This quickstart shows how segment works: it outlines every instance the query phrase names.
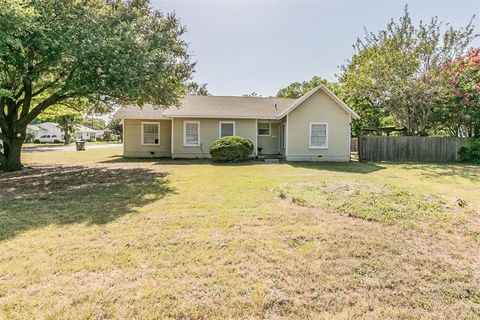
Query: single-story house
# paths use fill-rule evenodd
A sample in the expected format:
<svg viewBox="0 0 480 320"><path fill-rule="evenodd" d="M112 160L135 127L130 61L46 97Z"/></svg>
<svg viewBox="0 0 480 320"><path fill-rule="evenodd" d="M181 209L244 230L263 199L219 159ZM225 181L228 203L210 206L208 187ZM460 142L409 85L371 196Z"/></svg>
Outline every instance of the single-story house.
<svg viewBox="0 0 480 320"><path fill-rule="evenodd" d="M77 125L75 128L75 136L77 140L90 140L95 141L100 138L102 138L104 134L104 130L98 130L87 127L83 125Z"/></svg>
<svg viewBox="0 0 480 320"><path fill-rule="evenodd" d="M113 117L122 119L124 136L123 152L125 157L156 157L183 158L198 158L209 157L209 149L213 142L222 137L231 135L242 136L252 141L254 145L254 155L280 155L291 161L334 161L345 162L350 160L351 126L352 118L360 118L353 110L324 85L320 85L298 99L218 96L185 96L180 106L163 108L146 105L142 108L134 106L122 106Z"/></svg>

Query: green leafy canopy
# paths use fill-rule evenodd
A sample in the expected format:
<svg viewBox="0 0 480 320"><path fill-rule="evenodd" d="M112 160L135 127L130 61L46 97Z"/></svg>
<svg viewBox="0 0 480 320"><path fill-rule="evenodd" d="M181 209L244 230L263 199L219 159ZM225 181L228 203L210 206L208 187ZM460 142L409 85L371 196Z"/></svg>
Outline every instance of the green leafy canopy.
<svg viewBox="0 0 480 320"><path fill-rule="evenodd" d="M185 91L185 81L191 77L194 68L186 42L181 39L186 30L180 23L176 16L154 11L147 0L85 0L0 0L0 89L0 137L8 147L0 157L0 163L5 164L11 150L16 149L23 141L26 125L50 106L61 103L74 103L81 101L97 104L109 103L142 105L148 103L164 106L178 104L180 97Z"/></svg>
<svg viewBox="0 0 480 320"><path fill-rule="evenodd" d="M464 54L472 40L477 37L472 21L464 27L456 29L448 25L443 25L436 17L431 19L428 23L420 22L418 26L413 25L407 6L403 16L397 21L392 20L385 29L377 33L366 32L364 39L358 39L355 45L356 53L347 65L342 68L343 73L339 80L343 91L349 96L350 100L364 102L394 117L397 124L404 126L410 135L426 135L434 124L435 105L439 99L442 83L439 76L438 71L441 66Z"/></svg>

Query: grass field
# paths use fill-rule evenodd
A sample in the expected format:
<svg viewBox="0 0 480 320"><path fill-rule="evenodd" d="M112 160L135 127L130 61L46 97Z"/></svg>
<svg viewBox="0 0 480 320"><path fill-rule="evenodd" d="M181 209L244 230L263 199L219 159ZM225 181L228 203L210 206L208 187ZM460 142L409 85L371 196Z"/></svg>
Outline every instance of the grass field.
<svg viewBox="0 0 480 320"><path fill-rule="evenodd" d="M24 148L34 148L51 147L64 146L64 143L25 143L21 146ZM89 141L91 142L86 142L86 145L96 145L109 144L113 144L120 143L117 141ZM69 145L74 146L75 144L76 143L72 143Z"/></svg>
<svg viewBox="0 0 480 320"><path fill-rule="evenodd" d="M24 154L24 161L28 168L20 173L0 174L0 319L355 319L472 319L480 317L480 166L453 164L316 164L302 163L222 165L201 161L143 160L122 160L119 147L78 152L51 152Z"/></svg>

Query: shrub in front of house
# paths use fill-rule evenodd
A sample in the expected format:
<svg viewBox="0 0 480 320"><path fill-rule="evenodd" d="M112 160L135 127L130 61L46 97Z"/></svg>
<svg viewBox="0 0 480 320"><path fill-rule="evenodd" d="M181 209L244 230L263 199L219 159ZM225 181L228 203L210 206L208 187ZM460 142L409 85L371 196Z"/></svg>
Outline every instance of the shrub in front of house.
<svg viewBox="0 0 480 320"><path fill-rule="evenodd" d="M480 163L480 139L471 139L467 147L464 147L460 148L459 153L461 161L469 162Z"/></svg>
<svg viewBox="0 0 480 320"><path fill-rule="evenodd" d="M214 161L229 162L233 162L246 161L251 157L254 147L253 143L249 140L243 137L237 136L228 136L220 139L214 142L210 148L210 153Z"/></svg>

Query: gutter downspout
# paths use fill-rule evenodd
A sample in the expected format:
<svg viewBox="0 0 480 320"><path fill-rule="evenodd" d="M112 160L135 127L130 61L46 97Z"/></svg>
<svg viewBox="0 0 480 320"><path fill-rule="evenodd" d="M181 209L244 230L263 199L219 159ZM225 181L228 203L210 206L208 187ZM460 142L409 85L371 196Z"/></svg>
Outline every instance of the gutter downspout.
<svg viewBox="0 0 480 320"><path fill-rule="evenodd" d="M171 159L175 159L174 156L174 118L171 118Z"/></svg>

